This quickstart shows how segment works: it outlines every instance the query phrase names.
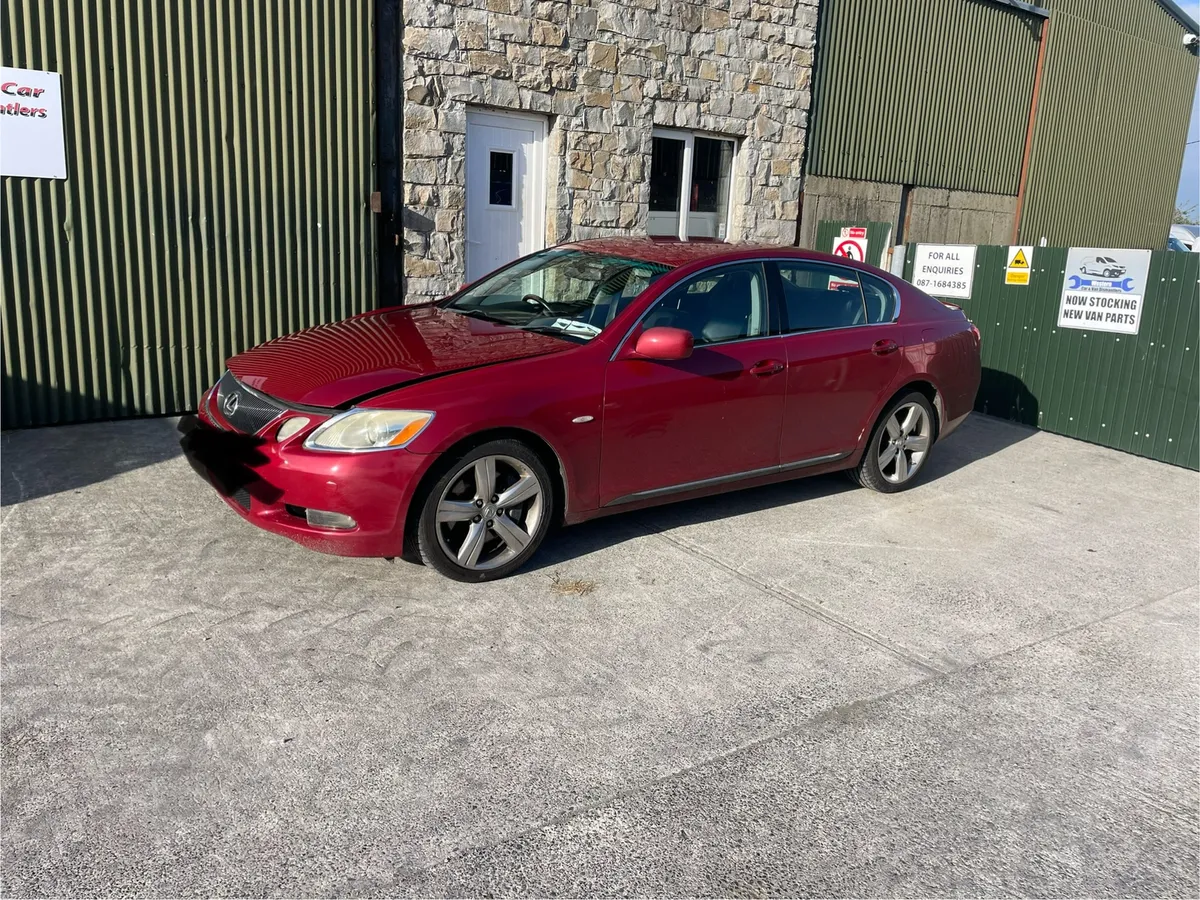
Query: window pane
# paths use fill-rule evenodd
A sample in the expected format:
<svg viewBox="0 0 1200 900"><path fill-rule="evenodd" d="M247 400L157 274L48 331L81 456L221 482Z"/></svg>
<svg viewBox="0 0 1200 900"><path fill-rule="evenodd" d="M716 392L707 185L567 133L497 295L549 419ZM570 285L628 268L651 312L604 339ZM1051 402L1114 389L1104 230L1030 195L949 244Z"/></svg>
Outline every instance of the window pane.
<svg viewBox="0 0 1200 900"><path fill-rule="evenodd" d="M679 232L679 212L683 166L684 141L658 137L653 137L650 179L649 217L647 230L650 235L678 236Z"/></svg>
<svg viewBox="0 0 1200 900"><path fill-rule="evenodd" d="M696 345L709 344L766 334L767 330L767 309L765 283L761 265L755 263L727 267L701 275L676 287L659 302L642 323L645 328L662 326L681 328L690 331Z"/></svg>
<svg viewBox="0 0 1200 900"><path fill-rule="evenodd" d="M791 332L842 327L865 324L866 319L862 292L855 274L852 270L812 263L798 262L779 262L787 322L787 331Z"/></svg>
<svg viewBox="0 0 1200 900"><path fill-rule="evenodd" d="M489 179L489 204L499 206L513 206L513 153L493 150L490 154Z"/></svg>
<svg viewBox="0 0 1200 900"><path fill-rule="evenodd" d="M895 289L880 278L861 272L860 277L867 313L867 321L874 324L894 321L897 312L897 295Z"/></svg>
<svg viewBox="0 0 1200 900"><path fill-rule="evenodd" d="M730 181L734 146L733 141L696 137L694 141L694 151L687 234L689 238L725 239Z"/></svg>

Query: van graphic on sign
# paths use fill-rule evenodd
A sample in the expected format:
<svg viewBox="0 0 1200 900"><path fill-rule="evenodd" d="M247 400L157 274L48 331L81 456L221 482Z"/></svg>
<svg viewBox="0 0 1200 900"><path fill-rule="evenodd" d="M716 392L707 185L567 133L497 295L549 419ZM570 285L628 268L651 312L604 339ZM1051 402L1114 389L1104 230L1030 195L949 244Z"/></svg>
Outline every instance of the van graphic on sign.
<svg viewBox="0 0 1200 900"><path fill-rule="evenodd" d="M1126 268L1111 257L1105 256L1088 256L1083 259L1080 270L1083 274L1113 279L1118 278L1125 274Z"/></svg>

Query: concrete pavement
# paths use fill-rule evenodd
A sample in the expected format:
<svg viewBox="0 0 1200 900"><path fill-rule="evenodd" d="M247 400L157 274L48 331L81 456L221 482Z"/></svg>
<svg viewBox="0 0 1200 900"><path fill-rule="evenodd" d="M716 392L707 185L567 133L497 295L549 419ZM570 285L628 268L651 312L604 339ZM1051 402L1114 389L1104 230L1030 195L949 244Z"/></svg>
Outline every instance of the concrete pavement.
<svg viewBox="0 0 1200 900"><path fill-rule="evenodd" d="M408 563L323 557L246 525L225 507L176 454L172 422L151 420L5 433L2 452L3 888L7 894L280 895L494 894L1197 895L1200 859L1198 590L1200 481L1195 473L985 418L974 418L932 454L924 483L903 495L880 496L828 476L616 517L564 531L519 576L491 585L459 585ZM554 577L595 582L585 596L555 593Z"/></svg>

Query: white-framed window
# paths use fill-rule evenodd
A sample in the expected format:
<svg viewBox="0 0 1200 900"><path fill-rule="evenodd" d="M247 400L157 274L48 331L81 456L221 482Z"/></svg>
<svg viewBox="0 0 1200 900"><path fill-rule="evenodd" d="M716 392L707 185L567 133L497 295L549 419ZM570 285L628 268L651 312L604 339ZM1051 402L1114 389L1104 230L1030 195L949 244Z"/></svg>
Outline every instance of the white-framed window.
<svg viewBox="0 0 1200 900"><path fill-rule="evenodd" d="M651 236L673 236L683 240L694 239L725 240L729 234L731 187L736 144L733 139L717 135L659 128L652 131L649 216L647 230Z"/></svg>

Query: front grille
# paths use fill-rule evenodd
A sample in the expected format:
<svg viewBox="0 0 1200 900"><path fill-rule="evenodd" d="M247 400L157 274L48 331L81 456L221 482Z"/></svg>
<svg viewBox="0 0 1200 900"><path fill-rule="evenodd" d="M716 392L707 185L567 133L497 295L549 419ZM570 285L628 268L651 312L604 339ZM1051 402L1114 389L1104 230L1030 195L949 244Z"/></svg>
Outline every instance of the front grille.
<svg viewBox="0 0 1200 900"><path fill-rule="evenodd" d="M255 434L287 410L286 406L241 384L228 370L218 382L216 406L222 416L235 430L249 434Z"/></svg>
<svg viewBox="0 0 1200 900"><path fill-rule="evenodd" d="M247 511L251 510L251 496L247 487L239 487L231 495L237 504Z"/></svg>

